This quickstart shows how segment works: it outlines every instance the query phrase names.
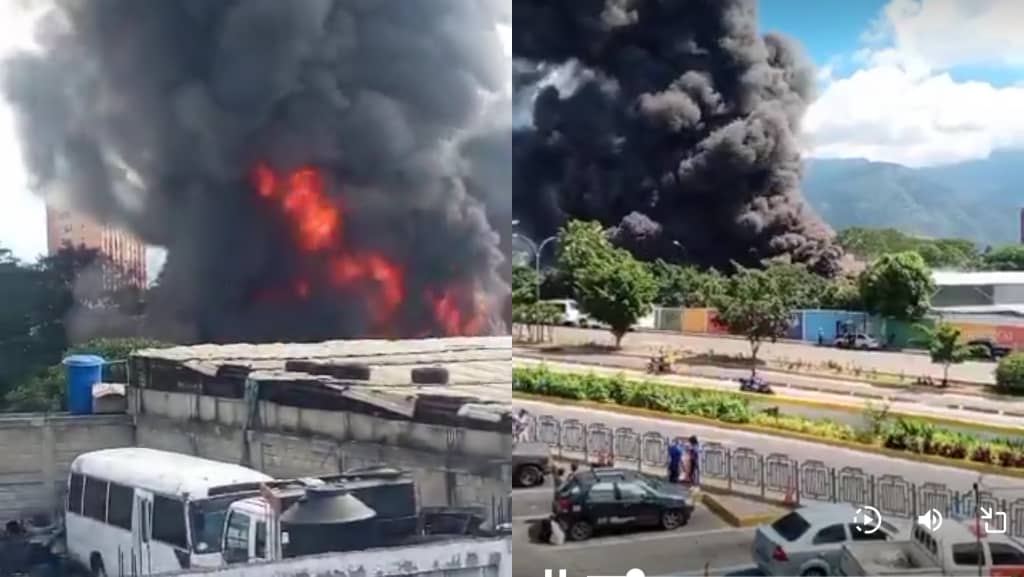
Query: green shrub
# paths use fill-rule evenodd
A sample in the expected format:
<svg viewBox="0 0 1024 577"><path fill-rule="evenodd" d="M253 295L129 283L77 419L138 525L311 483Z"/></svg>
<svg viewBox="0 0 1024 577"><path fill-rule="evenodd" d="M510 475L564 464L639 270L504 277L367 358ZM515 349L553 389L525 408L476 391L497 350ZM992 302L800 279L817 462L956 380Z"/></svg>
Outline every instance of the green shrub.
<svg viewBox="0 0 1024 577"><path fill-rule="evenodd" d="M1015 352L1001 359L995 371L997 389L1001 392L1012 394L1024 394L1024 353L1020 352Z"/></svg>
<svg viewBox="0 0 1024 577"><path fill-rule="evenodd" d="M1024 439L1016 438L987 439L968 433L944 429L926 420L902 417L891 419L886 408L869 407L865 410L866 426L859 429L826 419L817 420L791 415L782 415L775 411L754 412L745 396L737 394L688 388L647 381L629 380L624 375L606 376L589 373L585 374L554 372L542 365L528 368L518 367L513 369L513 391L576 400L584 400L653 410L672 414L697 416L726 423L753 424L772 429L811 435L822 439L844 441L876 446L881 445L889 449L1024 469Z"/></svg>
<svg viewBox="0 0 1024 577"><path fill-rule="evenodd" d="M542 366L526 368L513 368L513 391L577 400L585 400L653 410L674 414L693 415L730 423L749 423L753 414L746 399L740 395L699 390L651 382L629 380L622 376L605 376L593 374L555 373Z"/></svg>

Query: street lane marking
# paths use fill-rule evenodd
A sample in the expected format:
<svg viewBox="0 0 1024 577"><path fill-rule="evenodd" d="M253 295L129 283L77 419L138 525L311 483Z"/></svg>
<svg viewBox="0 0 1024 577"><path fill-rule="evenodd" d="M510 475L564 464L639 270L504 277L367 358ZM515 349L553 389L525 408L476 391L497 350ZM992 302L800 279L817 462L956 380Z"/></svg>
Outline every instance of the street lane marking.
<svg viewBox="0 0 1024 577"><path fill-rule="evenodd" d="M550 487L537 487L533 488L513 489L512 494L513 497L517 495L528 495L546 493L553 496L555 491Z"/></svg>
<svg viewBox="0 0 1024 577"><path fill-rule="evenodd" d="M700 531L676 531L667 533L647 534L642 534L626 537L597 538L590 541L578 543L571 543L555 547L557 551L596 548L650 541L690 538L710 535L736 533L743 533L747 532L753 534L755 528L738 528L729 527Z"/></svg>
<svg viewBox="0 0 1024 577"><path fill-rule="evenodd" d="M728 575L742 572L747 575L755 574L758 568L755 564L745 564L743 565L737 565L719 568L712 566L708 568L708 575ZM699 568L685 569L657 576L647 576L650 577L688 577L704 575L704 567L700 566Z"/></svg>

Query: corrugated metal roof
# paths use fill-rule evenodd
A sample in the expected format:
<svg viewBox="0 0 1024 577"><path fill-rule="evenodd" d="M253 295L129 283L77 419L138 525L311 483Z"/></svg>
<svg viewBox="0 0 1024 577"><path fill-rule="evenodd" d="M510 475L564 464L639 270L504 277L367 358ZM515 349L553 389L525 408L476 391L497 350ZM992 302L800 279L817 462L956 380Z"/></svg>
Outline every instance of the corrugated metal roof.
<svg viewBox="0 0 1024 577"><path fill-rule="evenodd" d="M197 360L214 361L307 359L316 360L345 359L354 363L354 357L376 357L389 360L393 357L411 355L482 353L487 352L506 353L511 360L512 340L510 336L492 337L465 337L405 340L339 340L314 343L281 343L253 344L243 343L222 345L210 344L139 350L135 355L176 361Z"/></svg>
<svg viewBox="0 0 1024 577"><path fill-rule="evenodd" d="M133 356L166 361L180 365L211 379L220 378L219 371L225 365L252 369L247 378L281 391L311 391L315 394L327 394L370 405L407 418L428 406L471 403L502 403L506 412L511 399L512 365L512 343L510 337L476 337L393 341L375 340L344 340L315 343L238 344L185 346L162 349L138 350ZM290 361L308 361L320 364L360 364L370 366L369 380L344 379L327 374L310 374L301 362L285 366ZM448 373L447 384L418 384L412 382L412 370L419 367L444 367Z"/></svg>
<svg viewBox="0 0 1024 577"><path fill-rule="evenodd" d="M971 272L949 271L933 271L933 280L938 287L949 286L980 286L1003 285L1024 285L1024 272L1014 271L977 271Z"/></svg>

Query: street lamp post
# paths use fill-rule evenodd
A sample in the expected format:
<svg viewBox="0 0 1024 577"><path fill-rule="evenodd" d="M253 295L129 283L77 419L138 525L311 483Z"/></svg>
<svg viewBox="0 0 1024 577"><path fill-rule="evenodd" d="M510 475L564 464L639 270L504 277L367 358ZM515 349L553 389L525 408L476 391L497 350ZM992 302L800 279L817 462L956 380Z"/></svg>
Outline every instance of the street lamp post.
<svg viewBox="0 0 1024 577"><path fill-rule="evenodd" d="M527 243L534 255L535 272L536 272L538 279L536 290L536 297L539 302L540 299L541 257L544 249L548 244L557 240L557 236L551 236L542 240L539 245L527 236L517 233L513 233L513 237L523 241ZM513 220L513 226L518 225L519 220Z"/></svg>

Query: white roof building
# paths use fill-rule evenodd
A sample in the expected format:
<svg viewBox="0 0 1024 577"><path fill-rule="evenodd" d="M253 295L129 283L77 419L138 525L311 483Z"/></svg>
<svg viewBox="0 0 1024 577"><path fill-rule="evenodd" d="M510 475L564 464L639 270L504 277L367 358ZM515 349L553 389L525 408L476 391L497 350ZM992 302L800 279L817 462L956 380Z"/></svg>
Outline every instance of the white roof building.
<svg viewBox="0 0 1024 577"><path fill-rule="evenodd" d="M936 286L936 291L931 300L933 310L941 314L978 317L978 320L987 320L982 317L1024 317L1024 272L1010 271L957 272L951 271L933 271L933 280Z"/></svg>

